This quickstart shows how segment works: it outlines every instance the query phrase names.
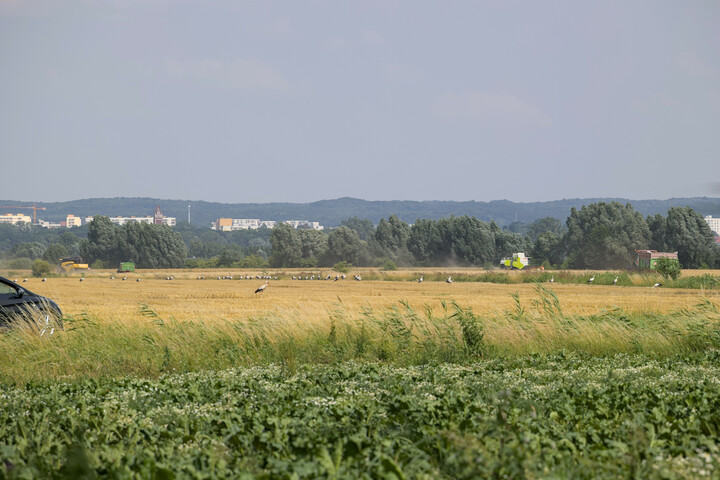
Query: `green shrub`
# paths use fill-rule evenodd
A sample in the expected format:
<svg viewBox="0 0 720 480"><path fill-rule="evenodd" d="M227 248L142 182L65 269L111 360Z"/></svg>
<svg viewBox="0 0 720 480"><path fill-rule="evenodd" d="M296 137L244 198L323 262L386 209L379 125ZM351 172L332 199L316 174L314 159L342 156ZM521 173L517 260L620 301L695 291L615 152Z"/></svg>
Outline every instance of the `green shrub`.
<svg viewBox="0 0 720 480"><path fill-rule="evenodd" d="M332 267L334 271L341 273L348 273L352 268L352 264L348 262L344 261L342 261L337 263Z"/></svg>
<svg viewBox="0 0 720 480"><path fill-rule="evenodd" d="M681 274L681 268L679 263L677 259L665 258L659 258L655 263L655 268L656 272L666 278L671 278L674 280L678 278Z"/></svg>
<svg viewBox="0 0 720 480"><path fill-rule="evenodd" d="M385 262L383 268L382 266L382 270L387 271L394 271L398 270L398 266L392 261L388 261L386 262Z"/></svg>
<svg viewBox="0 0 720 480"><path fill-rule="evenodd" d="M35 259L32 264L32 275L35 277L42 277L46 276L52 272L52 265L48 262L44 260L40 259Z"/></svg>
<svg viewBox="0 0 720 480"><path fill-rule="evenodd" d="M94 269L101 269L106 268L106 266L104 262L102 260L98 259L91 264L91 268Z"/></svg>

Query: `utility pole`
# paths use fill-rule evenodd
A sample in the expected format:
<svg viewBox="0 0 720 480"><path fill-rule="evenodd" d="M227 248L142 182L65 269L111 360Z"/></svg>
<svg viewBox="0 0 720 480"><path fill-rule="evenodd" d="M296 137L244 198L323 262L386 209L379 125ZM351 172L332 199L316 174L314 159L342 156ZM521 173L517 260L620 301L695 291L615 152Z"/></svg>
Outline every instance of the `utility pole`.
<svg viewBox="0 0 720 480"><path fill-rule="evenodd" d="M190 213L191 205L188 205L188 223L189 225L191 220Z"/></svg>

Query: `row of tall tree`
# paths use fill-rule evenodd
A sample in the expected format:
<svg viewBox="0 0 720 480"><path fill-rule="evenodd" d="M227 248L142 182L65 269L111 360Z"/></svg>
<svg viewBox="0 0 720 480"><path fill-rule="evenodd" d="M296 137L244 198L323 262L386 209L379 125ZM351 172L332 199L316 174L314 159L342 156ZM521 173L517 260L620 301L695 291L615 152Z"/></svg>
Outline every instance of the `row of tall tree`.
<svg viewBox="0 0 720 480"><path fill-rule="evenodd" d="M503 256L516 251L527 251L531 245L527 237L503 230L493 222L487 223L473 217L465 216L434 220L419 220L411 226L392 214L387 220L383 218L375 228L368 220L353 218L344 221L343 225L327 234L313 230L298 231L284 224L274 228L270 236L272 247L269 265L277 267L328 266L338 262L345 262L362 266L379 266L390 262L401 265L493 265Z"/></svg>
<svg viewBox="0 0 720 480"><path fill-rule="evenodd" d="M566 222L567 232L561 236L551 232L542 233L534 243L531 251L536 261L576 268L622 268L632 265L637 249L652 249L660 251L677 252L680 263L685 268L720 267L720 247L714 243L715 235L701 215L689 207L672 207L665 218L659 214L645 218L633 209L632 204L608 203L601 202L582 207L579 211L573 208Z"/></svg>
<svg viewBox="0 0 720 480"><path fill-rule="evenodd" d="M139 268L179 268L184 266L187 253L186 247L180 235L169 226L132 222L119 226L112 223L108 217L97 215L89 225L88 238L80 243L80 255L89 263L93 263L99 260L106 265L117 265L123 261L134 261Z"/></svg>
<svg viewBox="0 0 720 480"><path fill-rule="evenodd" d="M392 264L400 266L495 266L502 257L518 252L529 253L533 263L570 268L624 268L633 265L635 250L644 249L677 252L684 268L720 267L720 248L714 242L714 235L701 215L689 207L672 207L667 214L644 217L629 204L599 202L572 210L564 225L557 218L545 217L528 224L516 222L503 229L496 224L468 216L452 217L435 220L421 219L410 225L393 215L375 225L368 219L348 218L338 228L327 231L303 230L280 224L274 228L231 232L218 232L185 224L171 227L132 223L120 227L111 223L108 217L97 216L90 225L62 232L0 225L0 246L6 258L56 261L61 257L80 254L89 264L99 260L109 266L125 260L133 260L142 268L172 268L184 266L233 267L329 267L340 261L359 266L382 266Z"/></svg>
<svg viewBox="0 0 720 480"><path fill-rule="evenodd" d="M271 248L270 265L279 267L328 266L339 260L357 265L380 266L387 260L402 265L448 266L494 266L504 257L516 252L529 253L534 264L570 268L627 268L633 265L637 250L648 249L673 252L677 251L680 263L684 268L720 267L720 247L715 242L715 236L702 216L689 207L672 207L665 218L659 214L645 218L629 204L599 202L577 209L573 208L564 226L555 218L543 218L526 225L515 224L504 230L494 223L467 216L453 217L436 220L418 220L411 226L394 216L382 220L375 228L369 220L350 218L339 228L327 234L312 231L298 232L286 226L276 227L270 235Z"/></svg>

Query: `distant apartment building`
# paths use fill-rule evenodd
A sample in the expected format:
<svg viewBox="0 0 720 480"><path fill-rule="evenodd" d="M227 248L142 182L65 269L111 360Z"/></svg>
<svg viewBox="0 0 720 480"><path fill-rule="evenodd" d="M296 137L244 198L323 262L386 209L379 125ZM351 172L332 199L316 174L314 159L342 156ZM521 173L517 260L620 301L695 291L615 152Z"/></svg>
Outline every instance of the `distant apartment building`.
<svg viewBox="0 0 720 480"><path fill-rule="evenodd" d="M22 214L16 214L9 213L0 215L0 223L9 224L14 224L23 223L28 224L32 223L32 219L30 216Z"/></svg>
<svg viewBox="0 0 720 480"><path fill-rule="evenodd" d="M313 222L305 220L286 220L285 223L291 226L296 229L307 229L322 230L325 228L317 222Z"/></svg>
<svg viewBox="0 0 720 480"><path fill-rule="evenodd" d="M121 226L131 222L144 223L151 224L162 224L170 226L176 226L176 219L173 217L163 217L159 223L157 223L154 216L138 217L132 216L128 217L117 216L113 217L109 217L111 222ZM88 219L92 220L92 216Z"/></svg>
<svg viewBox="0 0 720 480"><path fill-rule="evenodd" d="M708 224L710 228L716 235L720 235L720 218L714 218L711 216L705 216L704 218L705 220Z"/></svg>
<svg viewBox="0 0 720 480"><path fill-rule="evenodd" d="M65 227L65 222L64 221L59 223L55 222L51 222L42 220L38 220L38 221L37 225L44 228L52 229L57 228L61 228Z"/></svg>
<svg viewBox="0 0 720 480"><path fill-rule="evenodd" d="M154 224L154 217L150 216L142 217L138 217L132 216L128 217L118 216L109 217L110 221L113 223L121 226L131 222Z"/></svg>
<svg viewBox="0 0 720 480"><path fill-rule="evenodd" d="M272 229L278 223L275 221L265 221L258 219L243 219L221 218L211 223L211 229L218 231L230 231L254 229L264 228L263 227Z"/></svg>
<svg viewBox="0 0 720 480"><path fill-rule="evenodd" d="M237 230L258 229L260 226L260 219L232 219L231 230Z"/></svg>
<svg viewBox="0 0 720 480"><path fill-rule="evenodd" d="M213 222L211 229L219 231L228 231L232 230L232 219L228 218L221 218Z"/></svg>
<svg viewBox="0 0 720 480"><path fill-rule="evenodd" d="M219 231L231 231L240 230L257 229L263 226L267 226L268 222L264 222L258 219L243 219L221 218L213 222L211 229Z"/></svg>
<svg viewBox="0 0 720 480"><path fill-rule="evenodd" d="M82 219L81 217L77 217L71 214L67 215L65 223L66 228L78 227L82 225Z"/></svg>

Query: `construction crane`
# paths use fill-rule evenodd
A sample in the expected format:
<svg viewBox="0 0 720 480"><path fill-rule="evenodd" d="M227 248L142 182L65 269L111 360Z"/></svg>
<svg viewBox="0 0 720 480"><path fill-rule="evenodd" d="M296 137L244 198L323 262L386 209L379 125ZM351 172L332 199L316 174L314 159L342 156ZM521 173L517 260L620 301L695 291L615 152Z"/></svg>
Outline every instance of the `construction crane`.
<svg viewBox="0 0 720 480"><path fill-rule="evenodd" d="M0 206L0 208L21 209L19 208L26 209L33 209L33 224L37 224L37 218L36 214L37 210L46 210L46 207L37 207L36 203L32 205L34 206L15 206L17 205L9 206Z"/></svg>

